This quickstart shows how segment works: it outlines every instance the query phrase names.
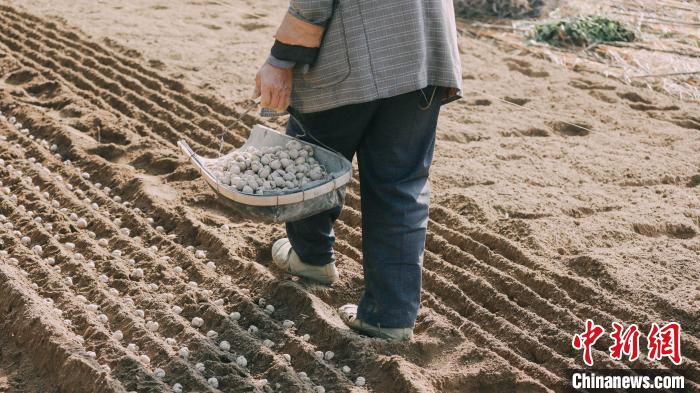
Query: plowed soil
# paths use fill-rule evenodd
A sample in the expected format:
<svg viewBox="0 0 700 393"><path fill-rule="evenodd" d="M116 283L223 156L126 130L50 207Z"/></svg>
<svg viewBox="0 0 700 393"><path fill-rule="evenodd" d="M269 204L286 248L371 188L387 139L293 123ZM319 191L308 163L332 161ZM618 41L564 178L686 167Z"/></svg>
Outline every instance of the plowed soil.
<svg viewBox="0 0 700 393"><path fill-rule="evenodd" d="M334 308L358 300L362 290L361 219L357 179L350 185L346 206L335 228L341 281L330 288L291 278L271 268L270 244L285 233L282 226L250 222L222 205L180 153L175 142L184 138L199 154L215 157L222 132L225 151L243 144L249 129L234 123L258 62L262 61L274 24L286 8L284 1L225 4L235 23L215 19L220 2L191 2L178 8L148 3L139 10L118 8L115 1L75 13L72 2L30 2L29 10L0 5L0 183L0 214L7 216L0 229L0 309L0 392L161 392L181 383L185 392L215 391L206 380L216 376L221 391L311 392L320 385L328 392L547 392L563 390L566 369L581 367L581 354L571 348L571 336L582 331L587 318L609 328L611 322L638 323L645 334L652 322L680 321L683 328L683 363L677 367L667 361L612 362L608 356L609 336L598 341L593 355L598 368L670 368L697 392L700 385L700 113L698 106L596 74L563 70L546 61L498 47L490 42L462 36L465 98L445 107L439 126L421 308L413 342L391 344L353 334L342 324ZM207 33L166 22L178 16L201 27L207 18L213 19ZM252 115L243 116L245 124L282 125ZM197 57L202 50L221 51L216 36L230 53ZM146 21L160 10L165 14L149 31ZM315 351L334 351L333 359L317 359ZM244 48L224 37L236 30ZM194 316L205 320L201 329L190 325ZM61 14L69 23L46 17L43 13ZM183 345L191 350L188 359L177 355ZM367 379L364 388L353 385L359 375ZM240 354L248 359L245 368L235 362ZM218 346L223 339L232 345L227 352ZM156 367L165 370L165 378L154 377ZM144 270L143 279L132 275L136 267ZM275 307L266 313L259 299ZM87 221L83 227L71 213Z"/></svg>

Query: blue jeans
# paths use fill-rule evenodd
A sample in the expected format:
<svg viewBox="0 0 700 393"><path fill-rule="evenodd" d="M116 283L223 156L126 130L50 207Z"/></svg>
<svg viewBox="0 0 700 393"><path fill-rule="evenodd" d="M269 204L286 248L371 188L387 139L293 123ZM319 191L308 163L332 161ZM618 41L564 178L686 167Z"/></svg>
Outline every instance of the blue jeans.
<svg viewBox="0 0 700 393"><path fill-rule="evenodd" d="M428 177L434 149L436 125L444 89L429 86L421 90L366 103L348 105L324 111L302 114L291 111L313 137L351 160L357 154L360 180L363 262L365 289L358 307L358 318L365 322L385 328L401 328L414 326L420 302L421 273L428 217L430 186ZM342 211L339 207L286 225L287 234L293 248L305 264L324 265L334 261L333 246L335 239L332 225ZM303 133L294 119L290 119L286 134L295 136ZM308 142L316 142L307 137Z"/></svg>

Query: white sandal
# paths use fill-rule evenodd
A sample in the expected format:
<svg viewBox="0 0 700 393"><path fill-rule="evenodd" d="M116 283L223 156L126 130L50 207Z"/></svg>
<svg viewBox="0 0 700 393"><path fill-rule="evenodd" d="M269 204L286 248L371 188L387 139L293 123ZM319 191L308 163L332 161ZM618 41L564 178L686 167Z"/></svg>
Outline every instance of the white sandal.
<svg viewBox="0 0 700 393"><path fill-rule="evenodd" d="M301 261L297 254L293 249L290 242L287 238L283 238L276 241L272 247L272 258L275 265L286 272L298 276L305 277L317 282L324 284L331 284L338 280L339 276L334 262L321 266L316 266L307 264Z"/></svg>
<svg viewBox="0 0 700 393"><path fill-rule="evenodd" d="M413 328L383 328L366 323L357 318L357 312L358 306L353 304L346 304L338 309L342 321L349 327L368 336L385 339L391 341L407 341L411 339L413 335Z"/></svg>

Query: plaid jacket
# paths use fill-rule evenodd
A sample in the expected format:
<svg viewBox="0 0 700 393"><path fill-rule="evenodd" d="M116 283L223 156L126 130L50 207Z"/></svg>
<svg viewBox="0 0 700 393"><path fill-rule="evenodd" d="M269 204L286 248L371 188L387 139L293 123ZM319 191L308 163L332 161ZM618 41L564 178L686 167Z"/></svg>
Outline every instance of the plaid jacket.
<svg viewBox="0 0 700 393"><path fill-rule="evenodd" d="M390 97L423 88L430 85L461 89L461 70L452 0L291 0L289 12L300 19L326 27L318 56L314 64L304 72L300 69L295 72L291 98L291 106L302 113L320 111L348 104L365 102Z"/></svg>

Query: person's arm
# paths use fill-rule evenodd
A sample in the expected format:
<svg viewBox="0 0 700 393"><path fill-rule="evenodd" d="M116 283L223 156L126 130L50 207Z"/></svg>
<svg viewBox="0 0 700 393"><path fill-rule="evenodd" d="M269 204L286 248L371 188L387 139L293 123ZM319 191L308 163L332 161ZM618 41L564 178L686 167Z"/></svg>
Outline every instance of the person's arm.
<svg viewBox="0 0 700 393"><path fill-rule="evenodd" d="M253 98L261 97L261 106L265 108L272 108L279 112L286 110L291 92L293 69L296 65L307 66L315 63L326 26L333 14L334 0L291 0L288 10L275 35L275 40L269 57L256 76L256 85Z"/></svg>
<svg viewBox="0 0 700 393"><path fill-rule="evenodd" d="M300 65L312 65L316 59L326 26L333 14L334 0L292 0L288 10L275 36L275 42L270 52L276 59L292 61Z"/></svg>

